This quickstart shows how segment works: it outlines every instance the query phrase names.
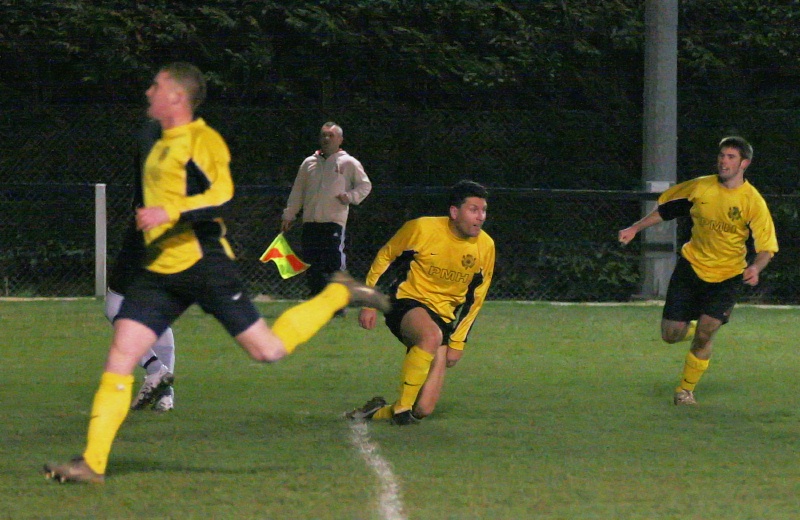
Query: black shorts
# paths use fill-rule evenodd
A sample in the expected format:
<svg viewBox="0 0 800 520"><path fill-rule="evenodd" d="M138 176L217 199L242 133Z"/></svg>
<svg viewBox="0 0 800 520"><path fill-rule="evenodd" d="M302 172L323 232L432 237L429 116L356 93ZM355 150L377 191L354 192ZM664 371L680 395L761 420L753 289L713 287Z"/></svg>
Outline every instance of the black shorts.
<svg viewBox="0 0 800 520"><path fill-rule="evenodd" d="M123 239L122 245L116 257L110 272L108 280L108 288L117 293L124 296L126 294L128 287L132 282L134 278L141 274L144 269L142 266L142 262L145 255L145 247L142 232L136 229L135 220L129 224Z"/></svg>
<svg viewBox="0 0 800 520"><path fill-rule="evenodd" d="M442 332L442 345L447 345L452 331L451 325L446 323L439 315L422 303L413 299L398 299L392 298L391 303L392 307L389 313L385 314L385 322L390 330L399 340L405 344L401 331L401 323L403 318L406 313L415 308L423 308L437 325Z"/></svg>
<svg viewBox="0 0 800 520"><path fill-rule="evenodd" d="M302 259L310 265L305 277L309 291L312 296L321 292L327 284L330 276L335 272L346 268L346 258L344 252L344 242L345 230L343 226L333 222L305 222L302 227L301 243L302 247Z"/></svg>
<svg viewBox="0 0 800 520"><path fill-rule="evenodd" d="M704 281L698 277L691 265L685 258L679 257L674 271L671 277L662 316L666 320L685 322L698 319L703 314L710 316L719 320L724 324L729 321L730 315L737 300L742 283L742 275L738 275L721 282L713 283Z"/></svg>
<svg viewBox="0 0 800 520"><path fill-rule="evenodd" d="M192 304L197 303L205 312L213 315L225 328L231 336L236 336L250 327L260 318L260 314L245 292L244 287L240 280L235 263L224 254L211 254L204 257L191 267L179 273L171 274L159 274L144 270L133 279L126 292L124 301L115 319L124 318L136 321L146 326L159 336Z"/></svg>

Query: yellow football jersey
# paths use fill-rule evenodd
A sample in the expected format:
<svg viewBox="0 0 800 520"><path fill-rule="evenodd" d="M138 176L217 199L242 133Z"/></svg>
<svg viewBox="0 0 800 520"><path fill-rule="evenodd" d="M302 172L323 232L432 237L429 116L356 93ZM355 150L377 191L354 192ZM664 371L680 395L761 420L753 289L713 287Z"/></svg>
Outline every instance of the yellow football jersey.
<svg viewBox="0 0 800 520"><path fill-rule="evenodd" d="M667 220L683 212L674 212L674 207L685 206L693 222L690 239L681 249L682 256L688 260L699 277L708 282L720 282L742 273L746 266L746 242L752 232L755 251L777 253L778 247L774 224L766 202L758 191L748 182L734 189L730 189L721 184L715 174L696 178L673 186L661 194L658 200L660 214Z"/></svg>
<svg viewBox="0 0 800 520"><path fill-rule="evenodd" d="M145 207L162 206L170 217L170 222L144 233L148 251L145 266L149 271L165 274L177 273L189 268L211 250L220 251L233 259L233 253L225 237L225 227L221 214L225 206L232 200L234 188L229 167L230 152L223 138L200 118L191 123L162 131L162 135L152 148L145 162L142 178L143 200Z"/></svg>
<svg viewBox="0 0 800 520"><path fill-rule="evenodd" d="M380 277L393 263L396 267L397 278L392 285L392 294L398 299L409 298L419 301L435 312L447 323L454 323L455 328L451 335L450 346L457 349L463 349L467 336L484 301L492 280L495 261L495 247L493 239L483 231L475 238L461 239L450 230L448 217L422 217L405 223L397 233L381 248L373 262L366 278L367 285L374 286Z"/></svg>

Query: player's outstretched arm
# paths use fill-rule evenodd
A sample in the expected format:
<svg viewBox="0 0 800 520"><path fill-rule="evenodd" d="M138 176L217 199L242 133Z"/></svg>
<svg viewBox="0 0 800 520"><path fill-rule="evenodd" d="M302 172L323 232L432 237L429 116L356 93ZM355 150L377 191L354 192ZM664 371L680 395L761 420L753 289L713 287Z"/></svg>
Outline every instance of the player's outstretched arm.
<svg viewBox="0 0 800 520"><path fill-rule="evenodd" d="M629 227L619 231L618 236L619 241L622 245L626 245L631 242L638 232L634 227Z"/></svg>
<svg viewBox="0 0 800 520"><path fill-rule="evenodd" d="M619 241L622 245L626 245L631 242L636 235L641 231L653 225L663 222L663 220L657 208L649 214L629 227L619 231L618 236Z"/></svg>

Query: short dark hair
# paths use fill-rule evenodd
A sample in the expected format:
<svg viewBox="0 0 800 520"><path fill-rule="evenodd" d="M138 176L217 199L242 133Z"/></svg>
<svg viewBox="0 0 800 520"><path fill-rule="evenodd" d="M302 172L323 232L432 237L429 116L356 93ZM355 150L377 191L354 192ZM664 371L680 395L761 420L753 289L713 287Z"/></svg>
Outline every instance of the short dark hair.
<svg viewBox="0 0 800 520"><path fill-rule="evenodd" d="M742 158L745 159L752 160L754 153L753 147L747 140L739 136L728 136L719 141L719 148L720 152L724 148L734 148L738 150Z"/></svg>
<svg viewBox="0 0 800 520"><path fill-rule="evenodd" d="M460 207L468 197L476 197L484 199L488 199L488 190L482 185L476 182L468 180L461 180L450 188L449 197L449 206L453 206Z"/></svg>
<svg viewBox="0 0 800 520"><path fill-rule="evenodd" d="M173 80L182 86L186 91L189 96L191 106L194 110L205 100L207 88L205 79L199 68L189 63L183 62L173 62L162 67L161 71L167 72Z"/></svg>
<svg viewBox="0 0 800 520"><path fill-rule="evenodd" d="M322 125L322 128L332 128L335 134L336 134L341 137L343 137L343 128L337 123L332 121L328 121Z"/></svg>

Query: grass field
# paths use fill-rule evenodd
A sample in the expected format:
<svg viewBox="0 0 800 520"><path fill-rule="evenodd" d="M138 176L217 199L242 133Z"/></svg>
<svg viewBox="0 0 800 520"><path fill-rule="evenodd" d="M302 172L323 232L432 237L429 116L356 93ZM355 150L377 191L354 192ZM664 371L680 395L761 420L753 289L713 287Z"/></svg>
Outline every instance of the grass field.
<svg viewBox="0 0 800 520"><path fill-rule="evenodd" d="M491 519L795 519L800 517L799 376L800 310L739 307L717 337L715 357L697 392L698 408L677 408L670 403L687 345L663 345L658 336L659 306L567 306L488 302L473 332L465 358L450 373L437 413L419 425L400 428L376 422L359 431L339 414L378 393L394 399L403 349L384 327L367 333L358 327L355 313L333 322L311 342L277 365L258 365L247 358L214 320L193 309L177 323L176 411L162 416L147 411L130 413L113 447L105 486L61 486L44 480L39 470L44 462L64 460L83 449L90 406L111 334L99 301L0 302L0 344L3 354L0 435L0 519ZM270 323L287 304L261 305ZM388 464L381 473L374 459Z"/></svg>

